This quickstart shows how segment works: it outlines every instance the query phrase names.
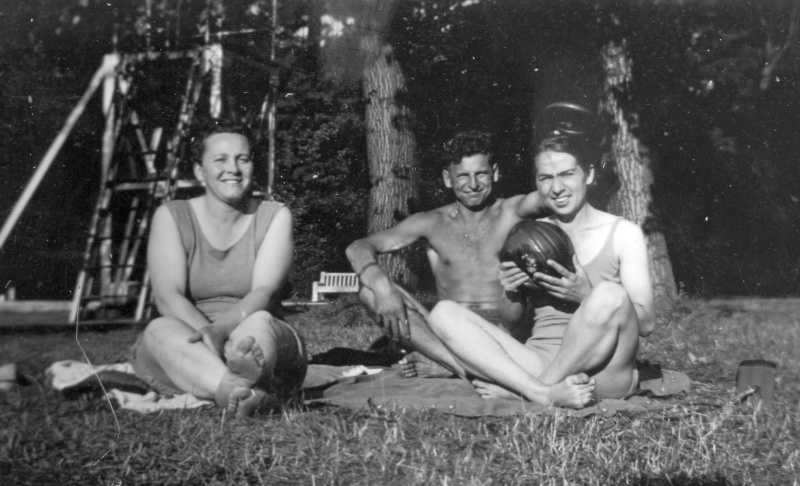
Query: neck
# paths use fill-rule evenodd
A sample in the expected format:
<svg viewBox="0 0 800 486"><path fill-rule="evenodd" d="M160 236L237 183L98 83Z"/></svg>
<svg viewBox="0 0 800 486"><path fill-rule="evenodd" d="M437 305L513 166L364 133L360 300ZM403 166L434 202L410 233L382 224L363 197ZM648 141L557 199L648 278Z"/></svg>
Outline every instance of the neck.
<svg viewBox="0 0 800 486"><path fill-rule="evenodd" d="M490 196L484 203L479 206L473 207L468 207L457 200L455 203L456 207L455 212L456 217L462 220L472 220L481 218L486 213L489 208L491 208L496 200L496 197Z"/></svg>
<svg viewBox="0 0 800 486"><path fill-rule="evenodd" d="M591 218L592 214L595 210L592 206L585 202L582 207L577 211L569 215L561 216L554 215L550 217L561 226L568 228L575 227L583 225Z"/></svg>
<svg viewBox="0 0 800 486"><path fill-rule="evenodd" d="M488 207L487 205L482 205L479 207L473 208L469 208L457 201L456 204L455 214L456 218L463 222L474 221L480 219L486 211Z"/></svg>
<svg viewBox="0 0 800 486"><path fill-rule="evenodd" d="M234 222L248 213L250 199L246 197L232 204L229 204L207 196L204 196L204 205L208 214L213 220L224 223Z"/></svg>

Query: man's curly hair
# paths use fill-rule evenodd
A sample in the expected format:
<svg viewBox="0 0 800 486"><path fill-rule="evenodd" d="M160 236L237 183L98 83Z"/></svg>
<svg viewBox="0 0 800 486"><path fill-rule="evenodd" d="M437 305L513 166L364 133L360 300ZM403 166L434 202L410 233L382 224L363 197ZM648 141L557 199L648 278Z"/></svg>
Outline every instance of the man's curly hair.
<svg viewBox="0 0 800 486"><path fill-rule="evenodd" d="M445 168L451 165L460 163L463 158L472 156L478 154L483 154L490 158L492 153L492 136L488 132L473 130L458 133L449 141L445 145L445 157L443 161L443 167Z"/></svg>

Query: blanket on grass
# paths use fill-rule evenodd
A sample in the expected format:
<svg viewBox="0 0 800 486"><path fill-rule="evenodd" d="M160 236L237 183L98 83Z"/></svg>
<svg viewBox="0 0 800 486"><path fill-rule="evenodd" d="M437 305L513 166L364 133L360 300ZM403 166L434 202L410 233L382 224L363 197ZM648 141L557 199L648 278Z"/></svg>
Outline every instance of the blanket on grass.
<svg viewBox="0 0 800 486"><path fill-rule="evenodd" d="M508 399L486 400L479 397L468 382L458 379L428 378L404 378L399 367L382 367L310 365L301 392L304 402L309 405L326 404L356 409L376 407L387 409L431 410L463 416L505 416L528 413L554 413L558 411L573 416L600 414L609 416L618 412L639 413L669 409L676 405L676 401L663 399L688 391L691 381L684 373L660 369L656 366L640 370L640 386L633 395L623 400L602 400L596 404L581 410L567 410L554 407L538 406L529 402ZM91 367L87 364L75 361L61 361L53 364L47 371L51 386L69 398L86 393L97 393L102 391L97 378L102 381L109 397L117 401L121 408L146 413L161 410L207 406L213 403L185 394L168 398L160 397L132 374L132 370L129 363Z"/></svg>

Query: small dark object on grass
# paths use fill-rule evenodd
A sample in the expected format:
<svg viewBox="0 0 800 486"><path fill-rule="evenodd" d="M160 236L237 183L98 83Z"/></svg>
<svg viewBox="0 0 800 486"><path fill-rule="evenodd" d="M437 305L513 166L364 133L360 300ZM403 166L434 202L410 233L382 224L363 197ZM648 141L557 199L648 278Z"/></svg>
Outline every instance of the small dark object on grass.
<svg viewBox="0 0 800 486"><path fill-rule="evenodd" d="M309 364L322 364L336 366L357 366L355 365L390 367L401 359L405 354L397 343L388 338L383 336L371 344L368 350L363 350L341 347L336 347L322 353L316 354L310 358Z"/></svg>
<svg viewBox="0 0 800 486"><path fill-rule="evenodd" d="M568 235L556 225L540 221L525 220L514 226L510 232L500 252L500 261L514 261L519 268L533 279L533 273L540 272L560 279L561 275L546 262L549 258L572 272L576 272L573 263L574 248Z"/></svg>
<svg viewBox="0 0 800 486"><path fill-rule="evenodd" d="M772 410L774 392L776 363L764 360L747 360L740 362L736 375L737 387L737 397L740 397L740 401L745 401L751 397L760 401L763 408L767 410Z"/></svg>

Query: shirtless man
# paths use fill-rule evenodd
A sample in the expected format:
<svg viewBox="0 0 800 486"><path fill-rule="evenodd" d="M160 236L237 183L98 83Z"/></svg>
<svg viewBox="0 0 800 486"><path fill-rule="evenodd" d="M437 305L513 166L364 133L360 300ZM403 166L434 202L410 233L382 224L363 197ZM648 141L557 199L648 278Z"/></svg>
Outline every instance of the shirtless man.
<svg viewBox="0 0 800 486"><path fill-rule="evenodd" d="M473 131L460 133L448 143L446 160L443 165L442 175L445 186L453 191L456 201L433 210L414 214L395 226L353 242L345 251L362 284L361 299L374 314L388 336L397 340L406 348L415 351L403 360L404 373L408 376L443 376L452 374L424 357L432 358L452 369L451 356L431 332L424 317L428 313L402 289L393 283L377 263L377 255L400 250L423 238L428 243L427 256L435 278L439 300L454 300L497 326L501 321L497 306L504 292L498 277L499 252L511 228L522 219L541 213L545 206L536 192L502 199L493 194L493 185L499 178L498 166L491 162L490 137L488 133Z"/></svg>

